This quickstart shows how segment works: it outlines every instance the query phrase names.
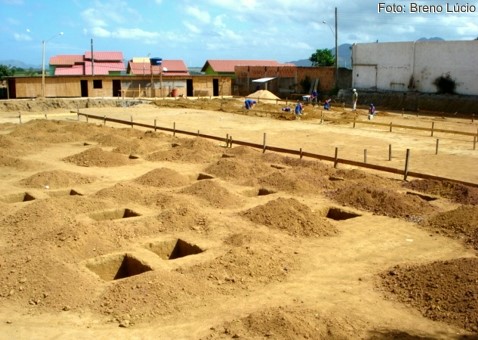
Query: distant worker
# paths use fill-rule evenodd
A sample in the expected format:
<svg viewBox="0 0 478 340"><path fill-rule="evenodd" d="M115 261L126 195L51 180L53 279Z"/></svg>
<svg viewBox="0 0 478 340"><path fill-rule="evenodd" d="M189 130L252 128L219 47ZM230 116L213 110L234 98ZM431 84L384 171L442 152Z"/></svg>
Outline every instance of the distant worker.
<svg viewBox="0 0 478 340"><path fill-rule="evenodd" d="M324 109L326 110L330 110L331 106L331 100L330 98L328 99L324 102Z"/></svg>
<svg viewBox="0 0 478 340"><path fill-rule="evenodd" d="M253 107L256 103L256 101L251 99L247 98L244 103L246 109L248 110L253 108Z"/></svg>
<svg viewBox="0 0 478 340"><path fill-rule="evenodd" d="M313 90L310 97L310 102L315 103L313 102L317 103L318 97L318 92L315 90Z"/></svg>
<svg viewBox="0 0 478 340"><path fill-rule="evenodd" d="M303 113L303 106L301 102L299 101L298 100L295 106L295 110L294 110L296 117L296 119L300 119L300 117Z"/></svg>
<svg viewBox="0 0 478 340"><path fill-rule="evenodd" d="M356 89L353 89L352 101L353 103L353 111L356 111L356 107L358 99L358 94Z"/></svg>
<svg viewBox="0 0 478 340"><path fill-rule="evenodd" d="M369 120L373 119L373 118L376 114L376 110L374 105L372 102L369 107L369 111L368 118Z"/></svg>

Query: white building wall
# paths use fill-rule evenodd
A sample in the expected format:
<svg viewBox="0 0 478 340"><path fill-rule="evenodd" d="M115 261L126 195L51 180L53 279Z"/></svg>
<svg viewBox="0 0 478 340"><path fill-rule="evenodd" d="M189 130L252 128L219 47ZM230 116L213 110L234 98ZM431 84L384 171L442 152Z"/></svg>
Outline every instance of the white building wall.
<svg viewBox="0 0 478 340"><path fill-rule="evenodd" d="M365 89L371 89L391 91L401 91L414 90L425 93L437 93L437 88L433 83L438 77L449 75L456 83L456 93L470 95L478 95L478 40L471 41L431 41L354 44L353 49L353 87Z"/></svg>

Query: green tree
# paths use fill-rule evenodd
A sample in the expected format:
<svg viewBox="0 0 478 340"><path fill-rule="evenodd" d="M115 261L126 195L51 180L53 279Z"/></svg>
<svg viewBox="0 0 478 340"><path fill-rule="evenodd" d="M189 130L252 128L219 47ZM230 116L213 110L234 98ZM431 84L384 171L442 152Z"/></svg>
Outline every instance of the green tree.
<svg viewBox="0 0 478 340"><path fill-rule="evenodd" d="M14 68L8 67L10 66L2 65L0 63L0 79L2 79L9 76L13 76L15 72Z"/></svg>
<svg viewBox="0 0 478 340"><path fill-rule="evenodd" d="M311 61L313 66L330 66L334 65L335 61L335 57L334 57L329 49L318 49L317 51L310 56L309 61Z"/></svg>

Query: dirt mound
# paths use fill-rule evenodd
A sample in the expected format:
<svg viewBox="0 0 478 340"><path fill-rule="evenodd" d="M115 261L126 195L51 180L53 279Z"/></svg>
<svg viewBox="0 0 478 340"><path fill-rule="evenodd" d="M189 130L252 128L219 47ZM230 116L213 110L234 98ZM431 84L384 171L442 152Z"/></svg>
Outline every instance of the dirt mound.
<svg viewBox="0 0 478 340"><path fill-rule="evenodd" d="M296 167L288 169L279 170L262 177L258 178L257 182L262 186L269 187L279 191L285 191L291 193L302 193L317 194L318 191L326 187L328 183L328 178L310 168L304 167Z"/></svg>
<svg viewBox="0 0 478 340"><path fill-rule="evenodd" d="M426 216L433 213L437 210L427 202L415 195L407 195L390 189L377 187L372 185L360 184L350 186L346 186L340 189L327 192L327 196L341 204L351 206L358 209L369 211L375 214L393 217L404 218L411 221L418 222L422 221Z"/></svg>
<svg viewBox="0 0 478 340"><path fill-rule="evenodd" d="M398 265L385 272L380 274L381 284L387 292L387 296L394 300L398 300L417 309L426 317L436 321L441 321L453 324L473 332L478 332L478 258L462 258L445 261L439 261L424 265L415 266L411 265Z"/></svg>
<svg viewBox="0 0 478 340"><path fill-rule="evenodd" d="M245 217L255 223L261 224L272 228L281 230L293 236L330 236L338 233L337 229L320 214L312 212L310 208L293 198L279 198L269 202L264 205L260 205L241 213L241 216Z"/></svg>
<svg viewBox="0 0 478 340"><path fill-rule="evenodd" d="M271 92L267 90L259 90L255 92L248 95L247 97L252 99L275 100L280 100L280 98L275 95Z"/></svg>
<svg viewBox="0 0 478 340"><path fill-rule="evenodd" d="M165 168L159 168L152 170L134 180L137 183L148 186L169 188L183 186L189 184L189 179L176 171L171 169Z"/></svg>
<svg viewBox="0 0 478 340"><path fill-rule="evenodd" d="M181 268L180 272L186 275L190 275L192 280L202 281L206 280L210 288L222 294L238 296L243 291L250 291L258 287L266 286L267 284L281 282L285 280L296 270L301 267L296 255L290 252L283 252L272 244L273 241L268 237L258 233L254 235L255 241L246 243L242 246L233 247L229 249L223 254L212 260L201 263L188 268Z"/></svg>
<svg viewBox="0 0 478 340"><path fill-rule="evenodd" d="M458 203L465 204L471 204L478 205L478 188L474 187L470 187L462 184L447 181L425 180L412 180L414 181L404 183L404 187L422 192L429 194L438 196L448 198Z"/></svg>
<svg viewBox="0 0 478 340"><path fill-rule="evenodd" d="M460 206L460 207L451 211L443 212L433 216L422 223L427 228L437 233L439 233L455 239L458 239L478 250L478 206Z"/></svg>
<svg viewBox="0 0 478 340"><path fill-rule="evenodd" d="M185 161L195 163L206 163L216 158L221 154L221 150L218 145L205 139L197 138L192 139L179 139L170 145L169 149L165 150L161 150L147 155L145 158L150 161Z"/></svg>
<svg viewBox="0 0 478 340"><path fill-rule="evenodd" d="M128 157L122 154L106 151L98 147L94 147L87 150L77 154L63 158L63 162L64 161L75 164L79 166L88 167L92 166L103 167L111 167L122 166L130 164L131 162Z"/></svg>
<svg viewBox="0 0 478 340"><path fill-rule="evenodd" d="M337 339L364 338L358 329L357 325L353 326L346 320L331 319L327 317L323 317L319 311L305 308L301 308L293 306L282 306L259 310L244 317L227 322L219 327L212 330L212 333L201 339L205 340L238 338L241 339L276 339L280 340L297 339Z"/></svg>
<svg viewBox="0 0 478 340"><path fill-rule="evenodd" d="M180 191L181 193L195 196L201 198L207 202L212 206L216 208L238 207L242 205L241 199L237 196L232 194L225 188L215 181L210 179L209 179L199 181L188 187Z"/></svg>
<svg viewBox="0 0 478 340"><path fill-rule="evenodd" d="M261 162L252 162L237 158L221 158L216 162L208 166L205 170L208 173L224 179L233 181L240 184L248 182L251 180L268 173L272 172L273 170L270 166Z"/></svg>
<svg viewBox="0 0 478 340"><path fill-rule="evenodd" d="M15 169L24 171L25 170L29 170L38 168L40 164L34 161L25 160L5 155L0 151L0 167L10 167L15 168Z"/></svg>
<svg viewBox="0 0 478 340"><path fill-rule="evenodd" d="M39 119L41 120L32 120L22 124L11 133L10 135L20 139L25 142L33 142L34 144L41 143L65 143L77 141L82 141L90 135L92 129L87 125L79 124L75 122L48 120Z"/></svg>
<svg viewBox="0 0 478 340"><path fill-rule="evenodd" d="M38 188L47 188L51 189L67 187L72 185L81 184L86 184L94 182L96 179L91 176L87 176L72 172L68 171L58 170L53 170L51 171L45 171L37 173L27 178L21 180L20 184L27 187Z"/></svg>

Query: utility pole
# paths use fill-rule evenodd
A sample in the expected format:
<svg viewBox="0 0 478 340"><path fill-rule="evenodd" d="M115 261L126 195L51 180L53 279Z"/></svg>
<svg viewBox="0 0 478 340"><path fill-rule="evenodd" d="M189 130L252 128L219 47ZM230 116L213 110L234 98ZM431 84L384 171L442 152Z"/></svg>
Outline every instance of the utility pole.
<svg viewBox="0 0 478 340"><path fill-rule="evenodd" d="M336 88L338 88L339 72L339 63L338 44L338 22L337 7L335 7L335 59L336 77L335 81L336 85Z"/></svg>

